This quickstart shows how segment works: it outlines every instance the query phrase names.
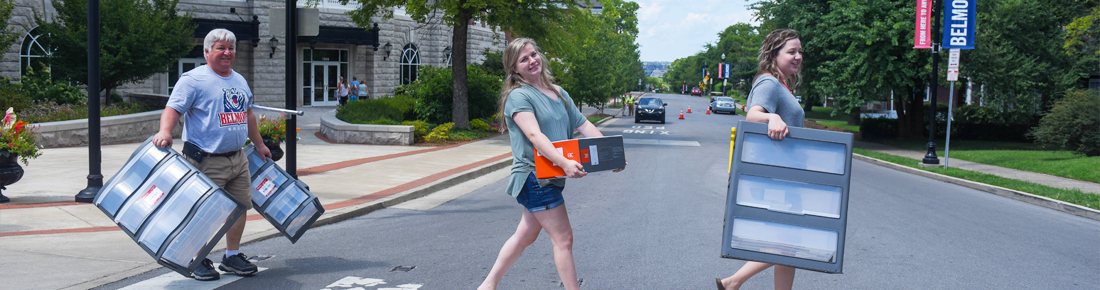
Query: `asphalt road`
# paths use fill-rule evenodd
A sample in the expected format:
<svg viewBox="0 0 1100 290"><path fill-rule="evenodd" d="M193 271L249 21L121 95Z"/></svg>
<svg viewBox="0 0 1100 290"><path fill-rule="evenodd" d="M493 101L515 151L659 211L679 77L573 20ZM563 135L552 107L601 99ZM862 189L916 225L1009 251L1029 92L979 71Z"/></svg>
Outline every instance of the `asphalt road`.
<svg viewBox="0 0 1100 290"><path fill-rule="evenodd" d="M844 275L798 270L794 287L802 289L1100 289L1100 222L965 188L907 174L857 161L853 163ZM729 129L743 116L705 115L706 98L659 94L669 105L668 124L634 124L631 118L619 119L603 129L604 135L624 135L630 166L622 173L601 172L568 182L565 192L566 204L574 228L577 269L584 289L714 289L713 278L731 275L745 262L719 257L726 190L726 169ZM243 246L243 253L271 257L256 263L267 271L223 285L220 289L472 289L487 275L501 245L515 229L523 208L503 192L508 180L498 179L437 207L417 209L388 208L342 222L312 229L295 245L280 237ZM499 289L557 289L559 284L548 237L544 233L523 255L503 280ZM102 287L111 290L173 272L158 270ZM770 269L751 279L743 289L772 289L772 277ZM679 110L690 104L694 112L678 120ZM416 267L408 271L393 271L399 266Z"/></svg>

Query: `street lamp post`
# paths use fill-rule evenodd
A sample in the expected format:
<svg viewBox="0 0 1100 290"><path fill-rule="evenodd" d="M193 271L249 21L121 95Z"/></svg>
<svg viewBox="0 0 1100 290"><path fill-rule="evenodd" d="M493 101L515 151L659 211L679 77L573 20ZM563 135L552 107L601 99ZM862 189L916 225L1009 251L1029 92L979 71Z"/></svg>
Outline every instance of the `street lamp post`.
<svg viewBox="0 0 1100 290"><path fill-rule="evenodd" d="M936 146L934 142L934 138L936 126L936 115L938 92L938 83L939 47L943 44L935 43L939 38L938 34L940 29L940 19L942 1L938 1L933 6L933 12L934 18L932 31L933 35L932 62L931 101L929 120L929 140L927 146L928 150L921 163L927 165L938 165L940 162L936 153Z"/></svg>
<svg viewBox="0 0 1100 290"><path fill-rule="evenodd" d="M75 202L92 203L102 186L101 158L100 111L99 96L101 84L100 71L100 0L91 0L87 2L88 46L88 97L89 161L89 174L87 178L87 187L75 196Z"/></svg>
<svg viewBox="0 0 1100 290"><path fill-rule="evenodd" d="M726 80L724 74L729 73L724 71L724 63L726 56L726 54L722 52L721 56L723 63L720 63L720 66L723 66L723 68L719 70L723 72L719 77L721 77L723 78L723 82L721 90L724 96L725 94L725 90Z"/></svg>

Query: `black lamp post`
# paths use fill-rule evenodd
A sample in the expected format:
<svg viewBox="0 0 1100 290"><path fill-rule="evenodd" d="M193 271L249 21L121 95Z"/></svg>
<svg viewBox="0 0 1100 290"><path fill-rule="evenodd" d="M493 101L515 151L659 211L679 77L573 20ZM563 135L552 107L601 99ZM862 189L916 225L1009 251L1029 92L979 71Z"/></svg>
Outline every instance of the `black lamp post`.
<svg viewBox="0 0 1100 290"><path fill-rule="evenodd" d="M295 9L297 0L286 0L286 24L285 63L285 78L286 83L285 88L286 92L285 105L287 110L297 110L297 63L296 48L298 29L297 9ZM296 166L297 115L293 114L288 114L289 116L286 121L286 125L289 130L286 130L286 152L285 169L293 178L297 179ZM271 38L272 48L272 54L277 43L277 39Z"/></svg>
<svg viewBox="0 0 1100 290"><path fill-rule="evenodd" d="M87 187L75 196L75 202L92 203L103 184L103 177L101 173L101 162L100 107L99 101L100 83L100 0L89 0L87 4L88 44L88 97L89 161L89 171Z"/></svg>
<svg viewBox="0 0 1100 290"><path fill-rule="evenodd" d="M939 38L942 1L936 1L932 8L932 12L934 16L932 34L933 43L932 56L932 61L931 100L931 105L929 111L929 140L927 146L928 150L925 156L922 160L923 164L932 165L938 165L940 162L936 153L936 147L934 140L936 125L936 115L938 92L938 78L939 52L941 43L936 43Z"/></svg>

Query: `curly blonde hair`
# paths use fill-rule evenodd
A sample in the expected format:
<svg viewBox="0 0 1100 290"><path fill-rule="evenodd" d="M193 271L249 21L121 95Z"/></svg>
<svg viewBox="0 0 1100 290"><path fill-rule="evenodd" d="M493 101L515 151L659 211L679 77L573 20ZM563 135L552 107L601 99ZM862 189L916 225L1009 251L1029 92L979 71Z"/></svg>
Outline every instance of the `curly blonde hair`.
<svg viewBox="0 0 1100 290"><path fill-rule="evenodd" d="M768 34L763 42L758 55L758 72L754 79L757 79L765 73L769 73L791 88L792 90L800 84L801 80L800 72L797 72L792 75L788 76L783 75L779 69L776 61L781 48L785 45L787 41L800 38L798 32L792 29L777 29Z"/></svg>

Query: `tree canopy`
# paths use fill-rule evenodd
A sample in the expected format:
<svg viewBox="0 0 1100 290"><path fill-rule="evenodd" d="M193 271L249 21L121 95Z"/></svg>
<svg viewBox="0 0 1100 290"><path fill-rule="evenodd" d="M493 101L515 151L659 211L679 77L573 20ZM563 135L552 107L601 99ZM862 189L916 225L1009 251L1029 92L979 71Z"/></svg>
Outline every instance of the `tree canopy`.
<svg viewBox="0 0 1100 290"><path fill-rule="evenodd" d="M142 81L157 73L167 72L169 66L188 53L194 47L191 43L195 28L190 22L190 15L178 15L176 5L178 0L103 0L101 18L101 87L106 92L108 103L111 90L124 84ZM86 85L88 77L87 56L88 52L87 37L87 0L67 0L63 2L52 0L58 14L55 22L49 22L36 17L36 21L48 36L46 42L54 51L48 58L54 78ZM89 96L96 96L100 92L89 92Z"/></svg>
<svg viewBox="0 0 1100 290"><path fill-rule="evenodd" d="M348 12L354 22L361 27L369 27L373 17L380 16L384 19L392 19L395 7L403 7L410 17L417 22L426 23L438 17L448 25L453 26L452 43L453 108L452 120L456 128L469 128L467 63L468 23L478 20L485 20L488 24L500 27L504 30L540 40L545 39L555 40L561 37L557 26L568 18L570 10L577 6L577 2L564 0L530 0L520 1L498 0L354 0L360 4L360 8ZM545 49L569 49L566 47L557 45L560 41L547 41L539 43ZM341 0L346 4L352 0Z"/></svg>

